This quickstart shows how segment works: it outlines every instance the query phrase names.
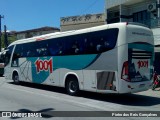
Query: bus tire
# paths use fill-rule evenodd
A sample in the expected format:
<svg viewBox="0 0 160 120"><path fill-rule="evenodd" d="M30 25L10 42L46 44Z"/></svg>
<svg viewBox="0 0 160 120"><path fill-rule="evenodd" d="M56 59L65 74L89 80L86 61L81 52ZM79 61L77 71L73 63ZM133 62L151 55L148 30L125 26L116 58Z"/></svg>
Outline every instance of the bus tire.
<svg viewBox="0 0 160 120"><path fill-rule="evenodd" d="M3 77L3 74L0 74L0 77Z"/></svg>
<svg viewBox="0 0 160 120"><path fill-rule="evenodd" d="M15 84L19 84L20 83L19 78L19 76L17 72L13 72L13 74L12 78Z"/></svg>
<svg viewBox="0 0 160 120"><path fill-rule="evenodd" d="M68 94L72 96L74 96L78 95L79 91L79 86L78 81L76 77L70 76L72 77L68 77L66 83L65 87L66 89Z"/></svg>

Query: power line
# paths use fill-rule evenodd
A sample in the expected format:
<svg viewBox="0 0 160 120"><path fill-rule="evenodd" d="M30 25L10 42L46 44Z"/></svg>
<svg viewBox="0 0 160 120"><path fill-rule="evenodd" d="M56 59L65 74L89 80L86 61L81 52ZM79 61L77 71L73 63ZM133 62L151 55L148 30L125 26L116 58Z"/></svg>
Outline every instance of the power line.
<svg viewBox="0 0 160 120"><path fill-rule="evenodd" d="M82 11L82 13L84 13L94 6L98 1L99 0L95 0L92 4L90 4L87 8Z"/></svg>

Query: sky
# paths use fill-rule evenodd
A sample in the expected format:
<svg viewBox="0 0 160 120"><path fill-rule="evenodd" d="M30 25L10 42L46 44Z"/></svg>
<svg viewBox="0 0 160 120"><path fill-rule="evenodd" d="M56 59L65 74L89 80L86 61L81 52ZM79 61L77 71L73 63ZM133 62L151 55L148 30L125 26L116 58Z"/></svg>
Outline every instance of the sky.
<svg viewBox="0 0 160 120"><path fill-rule="evenodd" d="M56 27L60 28L60 18L62 17L73 16L89 14L103 13L104 11L105 0L0 0L0 15L4 15L4 19L1 19L2 26L2 30L3 30L3 26L6 25L8 30L22 31L47 26Z"/></svg>

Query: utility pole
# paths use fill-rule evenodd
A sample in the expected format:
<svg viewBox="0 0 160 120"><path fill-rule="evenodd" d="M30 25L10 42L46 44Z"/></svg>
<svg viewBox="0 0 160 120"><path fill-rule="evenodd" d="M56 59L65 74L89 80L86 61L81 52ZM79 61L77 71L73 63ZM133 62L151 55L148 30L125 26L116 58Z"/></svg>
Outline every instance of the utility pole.
<svg viewBox="0 0 160 120"><path fill-rule="evenodd" d="M5 24L4 27L4 47L7 48L8 44L8 37L7 28Z"/></svg>
<svg viewBox="0 0 160 120"><path fill-rule="evenodd" d="M1 34L2 36L1 31L1 19L5 17L1 15L0 16L0 53L1 51Z"/></svg>

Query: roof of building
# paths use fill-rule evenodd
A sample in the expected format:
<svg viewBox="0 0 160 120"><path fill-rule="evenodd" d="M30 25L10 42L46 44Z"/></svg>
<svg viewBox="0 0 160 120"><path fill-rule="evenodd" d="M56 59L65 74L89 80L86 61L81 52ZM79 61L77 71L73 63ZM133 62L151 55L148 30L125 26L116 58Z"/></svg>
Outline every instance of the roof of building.
<svg viewBox="0 0 160 120"><path fill-rule="evenodd" d="M16 32L16 34L24 33L28 32L32 32L45 31L56 30L60 31L60 29L55 27L50 27L47 26L39 28L28 30Z"/></svg>

